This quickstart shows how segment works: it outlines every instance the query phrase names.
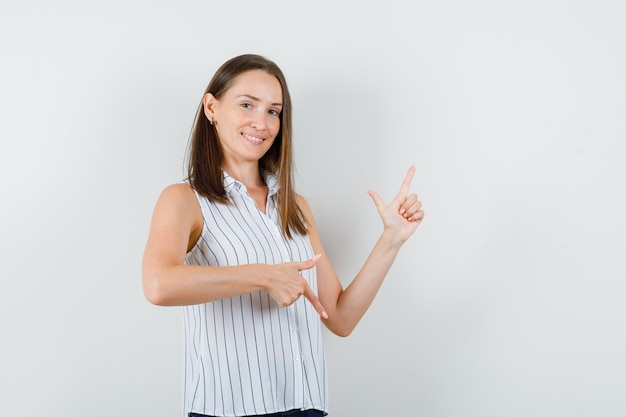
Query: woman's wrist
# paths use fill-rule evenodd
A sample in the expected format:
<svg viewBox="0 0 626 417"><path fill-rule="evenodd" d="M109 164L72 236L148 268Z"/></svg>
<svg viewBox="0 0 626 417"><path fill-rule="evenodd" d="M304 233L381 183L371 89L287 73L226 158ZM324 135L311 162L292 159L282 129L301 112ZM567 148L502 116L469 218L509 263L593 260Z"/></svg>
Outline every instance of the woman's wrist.
<svg viewBox="0 0 626 417"><path fill-rule="evenodd" d="M385 228L379 240L386 245L384 246L392 250L399 251L405 241L399 238L398 235L389 229Z"/></svg>

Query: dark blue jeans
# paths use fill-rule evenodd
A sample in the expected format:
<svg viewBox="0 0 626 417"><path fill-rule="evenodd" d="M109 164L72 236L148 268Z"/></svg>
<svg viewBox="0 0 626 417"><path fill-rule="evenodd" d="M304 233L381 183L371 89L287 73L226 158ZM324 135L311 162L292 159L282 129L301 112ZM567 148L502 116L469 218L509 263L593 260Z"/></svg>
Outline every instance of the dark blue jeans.
<svg viewBox="0 0 626 417"><path fill-rule="evenodd" d="M247 416L250 417L324 417L324 412L317 410L292 410L288 411L269 414L258 416ZM191 417L214 417L212 416L208 416L200 414L193 413L189 413L188 416Z"/></svg>

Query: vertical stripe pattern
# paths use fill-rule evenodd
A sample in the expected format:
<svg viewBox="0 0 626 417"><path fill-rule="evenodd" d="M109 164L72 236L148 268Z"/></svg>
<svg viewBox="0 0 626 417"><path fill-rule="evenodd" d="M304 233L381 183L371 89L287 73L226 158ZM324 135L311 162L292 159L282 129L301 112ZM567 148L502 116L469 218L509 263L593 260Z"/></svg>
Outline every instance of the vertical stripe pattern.
<svg viewBox="0 0 626 417"><path fill-rule="evenodd" d="M289 307L280 308L266 292L255 292L204 304L183 307L185 343L184 384L184 416L191 412L215 416L240 416L266 414L295 409L316 409L327 411L327 378L319 315L303 296ZM276 203L277 181L271 174L266 177L269 193L265 215L259 210L243 184L224 173L225 188L232 205L219 204L197 195L204 219L204 226L200 239L187 255L185 263L195 265L227 266L260 263L272 264L308 260L314 256L307 236L294 235L292 239L286 240L282 236ZM300 272L317 294L316 273L315 268Z"/></svg>

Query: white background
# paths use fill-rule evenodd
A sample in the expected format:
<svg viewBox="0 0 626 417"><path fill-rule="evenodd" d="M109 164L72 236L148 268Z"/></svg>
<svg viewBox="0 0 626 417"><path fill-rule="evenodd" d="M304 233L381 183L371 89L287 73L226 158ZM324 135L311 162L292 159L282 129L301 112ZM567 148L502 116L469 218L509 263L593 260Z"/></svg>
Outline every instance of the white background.
<svg viewBox="0 0 626 417"><path fill-rule="evenodd" d="M2 1L0 8L0 178L0 415L91 416L176 416L181 410L182 331L180 310L152 306L142 297L140 265L152 210L161 190L184 176L183 159L193 115L209 78L223 61L241 53L260 53L279 63L288 78L294 103L297 189L311 201L330 257L346 285L357 271L382 228L365 189L373 188L390 201L410 164L417 168L413 189L419 193L427 213L424 223L399 256L377 300L351 337L344 340L326 333L333 417L410 415L431 417L546 416L626 416L626 170L624 166L626 125L626 7L622 1L460 1L220 1Z"/></svg>

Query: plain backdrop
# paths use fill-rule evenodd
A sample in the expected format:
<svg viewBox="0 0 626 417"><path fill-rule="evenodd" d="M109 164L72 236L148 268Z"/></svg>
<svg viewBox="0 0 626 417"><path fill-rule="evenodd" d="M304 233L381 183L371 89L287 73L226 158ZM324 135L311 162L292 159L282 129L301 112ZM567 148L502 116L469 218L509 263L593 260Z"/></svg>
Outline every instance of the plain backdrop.
<svg viewBox="0 0 626 417"><path fill-rule="evenodd" d="M626 168L626 5L620 0L434 1L182 1L110 0L106 2L1 0L0 13L0 141L0 416L181 416L182 317L178 308L154 307L143 298L139 271L152 211L161 189L184 178L183 162L193 115L210 77L222 62L240 53L259 53L277 62L287 76L294 104L297 190L312 204L328 254L345 285L356 274L382 228L366 189L375 189L388 201L395 195L410 164L417 166L413 188L424 202L425 221L401 252L375 302L353 334L345 340L324 332L330 372L331 417L418 416L435 417L626 416Z"/></svg>

